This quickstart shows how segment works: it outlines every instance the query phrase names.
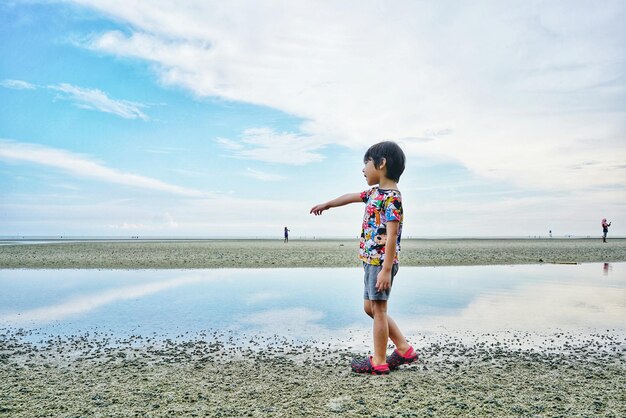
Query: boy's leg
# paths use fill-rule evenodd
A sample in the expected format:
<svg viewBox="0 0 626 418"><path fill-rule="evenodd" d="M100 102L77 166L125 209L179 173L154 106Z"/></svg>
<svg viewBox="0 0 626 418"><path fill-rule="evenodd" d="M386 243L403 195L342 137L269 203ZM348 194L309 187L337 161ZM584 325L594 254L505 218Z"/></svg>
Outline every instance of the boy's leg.
<svg viewBox="0 0 626 418"><path fill-rule="evenodd" d="M396 347L399 352L403 354L407 352L410 347L406 339L395 322L391 317L387 315L388 326L389 332L389 337L392 341Z"/></svg>
<svg viewBox="0 0 626 418"><path fill-rule="evenodd" d="M374 355L372 361L374 365L386 364L386 356L387 342L389 338L389 330L387 314L387 301L375 300L371 302L373 317L373 329L374 351Z"/></svg>
<svg viewBox="0 0 626 418"><path fill-rule="evenodd" d="M410 347L406 339L393 319L388 315L386 315L387 319L388 327L388 335L391 340L394 344L400 353L404 354ZM372 301L368 300L364 300L364 310L367 315L374 318L374 315L372 305Z"/></svg>

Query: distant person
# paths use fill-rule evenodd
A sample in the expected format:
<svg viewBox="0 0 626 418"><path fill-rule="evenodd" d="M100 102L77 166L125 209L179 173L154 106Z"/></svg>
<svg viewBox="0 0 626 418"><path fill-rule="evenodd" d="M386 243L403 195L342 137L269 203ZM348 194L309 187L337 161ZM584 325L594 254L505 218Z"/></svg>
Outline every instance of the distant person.
<svg viewBox="0 0 626 418"><path fill-rule="evenodd" d="M549 230L549 237L552 238L552 232L553 231Z"/></svg>
<svg viewBox="0 0 626 418"><path fill-rule="evenodd" d="M611 225L611 223L609 221L608 224L606 218L603 218L602 220L603 238L603 242L605 243L607 242L606 239L608 233L608 229Z"/></svg>
<svg viewBox="0 0 626 418"><path fill-rule="evenodd" d="M285 225L284 230L284 243L288 243L288 239L289 239L288 235L290 231Z"/></svg>
<svg viewBox="0 0 626 418"><path fill-rule="evenodd" d="M400 246L403 217L402 197L397 185L405 167L405 155L399 146L393 142L386 141L371 146L364 155L364 173L368 186L374 186L360 193L349 193L313 207L309 212L315 215L321 215L323 211L353 203L362 202L366 204L361 233L359 257L363 261L364 273L364 309L366 314L373 318L373 331L374 355L359 359L353 359L351 363L352 370L357 373L376 374L387 374L401 365L414 362L419 356L409 344L397 325L387 313L387 304L394 278L398 270L398 256ZM390 356L386 356L387 343L390 338L397 347Z"/></svg>

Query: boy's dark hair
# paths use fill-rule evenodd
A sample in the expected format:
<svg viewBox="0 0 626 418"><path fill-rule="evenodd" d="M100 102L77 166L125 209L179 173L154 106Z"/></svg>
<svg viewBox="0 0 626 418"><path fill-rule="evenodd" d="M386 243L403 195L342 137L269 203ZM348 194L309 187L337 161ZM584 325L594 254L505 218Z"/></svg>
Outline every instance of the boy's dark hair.
<svg viewBox="0 0 626 418"><path fill-rule="evenodd" d="M371 159L376 167L378 169L384 158L386 161L386 176L393 181L398 182L405 168L405 155L401 148L394 142L390 141L384 141L371 146L364 155L364 164Z"/></svg>

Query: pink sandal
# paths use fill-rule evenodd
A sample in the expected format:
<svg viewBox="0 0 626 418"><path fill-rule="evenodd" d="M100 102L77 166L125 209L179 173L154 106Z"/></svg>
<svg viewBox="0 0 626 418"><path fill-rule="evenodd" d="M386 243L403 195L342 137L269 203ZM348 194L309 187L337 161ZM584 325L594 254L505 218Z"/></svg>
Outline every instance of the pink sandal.
<svg viewBox="0 0 626 418"><path fill-rule="evenodd" d="M360 359L352 359L351 365L353 372L358 373L378 375L384 375L389 374L390 370L388 364L373 365L372 360L372 356Z"/></svg>
<svg viewBox="0 0 626 418"><path fill-rule="evenodd" d="M414 362L418 359L418 355L415 351L411 345L410 347L404 355L402 354L396 349L394 351L391 355L387 357L387 363L390 370L394 370L398 369L400 365L407 364Z"/></svg>

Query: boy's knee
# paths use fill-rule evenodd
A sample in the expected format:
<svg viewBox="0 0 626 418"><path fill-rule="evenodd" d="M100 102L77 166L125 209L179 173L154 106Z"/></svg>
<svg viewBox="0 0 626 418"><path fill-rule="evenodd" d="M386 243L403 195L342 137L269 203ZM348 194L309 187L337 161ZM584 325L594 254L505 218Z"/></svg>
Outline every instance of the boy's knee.
<svg viewBox="0 0 626 418"><path fill-rule="evenodd" d="M371 303L371 307L372 313L375 317L376 314L386 314L387 310L387 301L383 300L379 300L377 301L370 301Z"/></svg>
<svg viewBox="0 0 626 418"><path fill-rule="evenodd" d="M373 313L372 309L371 302L366 300L364 304L364 312L369 316L373 318Z"/></svg>

